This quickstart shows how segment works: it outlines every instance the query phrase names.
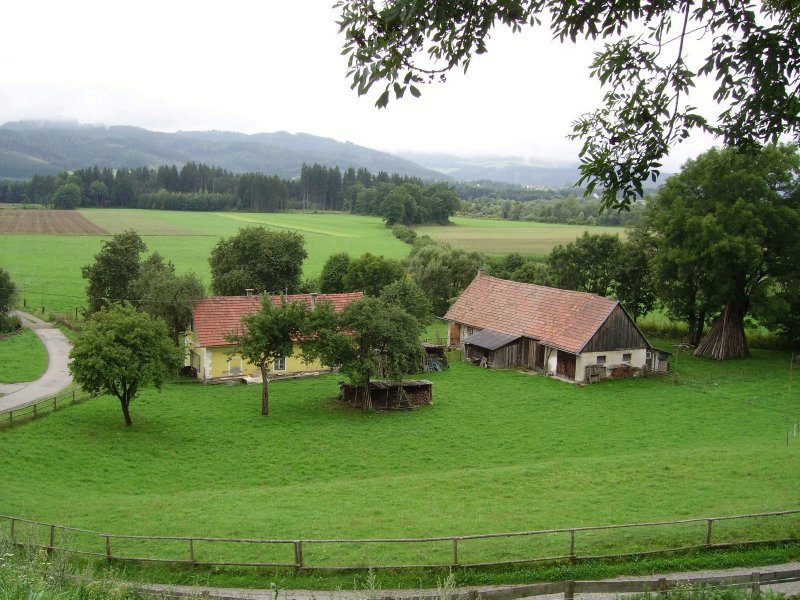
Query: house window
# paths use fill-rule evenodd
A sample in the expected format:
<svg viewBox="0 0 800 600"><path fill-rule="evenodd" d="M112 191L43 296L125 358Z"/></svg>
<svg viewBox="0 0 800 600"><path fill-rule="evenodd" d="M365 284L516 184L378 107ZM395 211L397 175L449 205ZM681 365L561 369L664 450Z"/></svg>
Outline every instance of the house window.
<svg viewBox="0 0 800 600"><path fill-rule="evenodd" d="M466 327L465 330L465 336L472 336L474 331L472 327Z"/></svg>
<svg viewBox="0 0 800 600"><path fill-rule="evenodd" d="M274 361L273 368L274 371L282 371L286 370L286 359L287 358L284 357L277 359Z"/></svg>
<svg viewBox="0 0 800 600"><path fill-rule="evenodd" d="M623 363L629 364L631 363L632 355L631 353L623 353L622 360Z"/></svg>
<svg viewBox="0 0 800 600"><path fill-rule="evenodd" d="M600 365L604 365L606 362L606 355L599 355L596 360L596 364Z"/></svg>

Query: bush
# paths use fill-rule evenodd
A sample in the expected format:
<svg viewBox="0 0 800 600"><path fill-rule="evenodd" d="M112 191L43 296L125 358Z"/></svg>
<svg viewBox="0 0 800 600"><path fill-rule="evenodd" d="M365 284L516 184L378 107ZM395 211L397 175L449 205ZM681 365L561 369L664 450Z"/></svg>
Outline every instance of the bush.
<svg viewBox="0 0 800 600"><path fill-rule="evenodd" d="M21 328L21 322L19 318L14 315L0 313L0 334L10 333L17 331Z"/></svg>
<svg viewBox="0 0 800 600"><path fill-rule="evenodd" d="M401 224L397 224L392 227L392 233L395 237L408 244L413 245L417 237L417 233L413 230L406 226Z"/></svg>

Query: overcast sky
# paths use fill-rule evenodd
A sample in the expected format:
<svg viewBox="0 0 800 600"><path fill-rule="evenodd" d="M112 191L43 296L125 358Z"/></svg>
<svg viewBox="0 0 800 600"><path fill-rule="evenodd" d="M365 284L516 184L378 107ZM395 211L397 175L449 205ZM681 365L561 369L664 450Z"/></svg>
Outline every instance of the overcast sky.
<svg viewBox="0 0 800 600"><path fill-rule="evenodd" d="M602 97L598 84L588 78L588 68L595 46L552 43L545 29L515 35L500 29L492 37L487 54L475 58L466 76L454 72L445 85L424 86L421 99L406 98L381 110L374 108L375 95L360 98L350 89L332 0L231 0L220 2L172 0L59 1L27 0L7 2L3 8L3 29L0 38L0 122L28 119L64 119L110 125L132 125L162 131L219 129L251 133L284 130L326 136L383 150L514 155L555 162L577 162L578 143L566 140L572 120L596 106ZM694 139L676 150L665 165L670 171L711 145L712 139Z"/></svg>

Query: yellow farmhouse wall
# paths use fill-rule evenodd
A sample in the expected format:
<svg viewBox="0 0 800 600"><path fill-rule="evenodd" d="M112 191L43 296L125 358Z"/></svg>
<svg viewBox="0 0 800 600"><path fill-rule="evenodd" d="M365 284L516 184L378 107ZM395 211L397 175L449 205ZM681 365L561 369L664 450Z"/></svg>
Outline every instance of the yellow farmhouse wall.
<svg viewBox="0 0 800 600"><path fill-rule="evenodd" d="M186 355L185 364L197 368L198 378L204 380L235 375L251 376L260 374L259 368L235 353L235 347L231 345L207 348L198 346L193 332L189 332L186 337ZM285 359L285 369L275 369L275 364L270 364L270 373L274 375L295 373L307 371L318 371L326 369L319 361L308 363L300 358L299 346L295 345L293 354Z"/></svg>

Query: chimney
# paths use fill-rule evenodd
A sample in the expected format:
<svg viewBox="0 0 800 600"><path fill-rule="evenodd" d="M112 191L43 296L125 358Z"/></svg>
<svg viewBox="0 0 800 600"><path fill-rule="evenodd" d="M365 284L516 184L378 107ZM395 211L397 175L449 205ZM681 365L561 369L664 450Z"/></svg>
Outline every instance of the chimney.
<svg viewBox="0 0 800 600"><path fill-rule="evenodd" d="M318 294L316 293L312 293L310 294L311 304L311 311L314 311L316 307L317 303L317 298Z"/></svg>
<svg viewBox="0 0 800 600"><path fill-rule="evenodd" d="M248 297L254 296L255 294L255 289L251 288L246 288L245 291L245 295Z"/></svg>

